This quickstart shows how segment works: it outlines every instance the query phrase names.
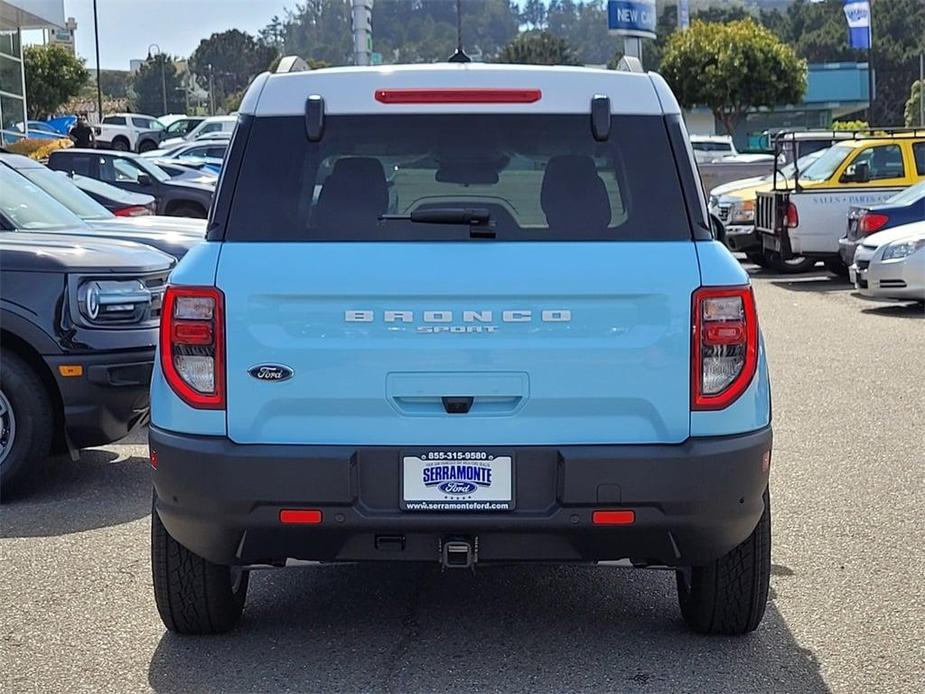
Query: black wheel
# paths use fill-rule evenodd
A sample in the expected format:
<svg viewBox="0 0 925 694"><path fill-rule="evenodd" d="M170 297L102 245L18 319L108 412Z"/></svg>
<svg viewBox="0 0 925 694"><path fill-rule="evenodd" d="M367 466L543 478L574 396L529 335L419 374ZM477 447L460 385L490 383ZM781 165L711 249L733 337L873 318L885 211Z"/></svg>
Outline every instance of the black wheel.
<svg viewBox="0 0 925 694"><path fill-rule="evenodd" d="M213 564L182 546L165 529L152 503L151 557L155 600L158 611L166 628L177 633L202 635L225 633L236 627L243 610L249 579L248 573L238 568Z"/></svg>
<svg viewBox="0 0 925 694"><path fill-rule="evenodd" d="M800 257L794 257L784 260L779 253L772 251L764 251L766 266L767 267L781 273L788 274L796 274L806 272L812 269L816 263L815 259Z"/></svg>
<svg viewBox="0 0 925 694"><path fill-rule="evenodd" d="M48 456L54 432L54 413L51 399L42 380L26 362L17 355L3 350L0 354L0 494L5 496L31 472L41 465Z"/></svg>
<svg viewBox="0 0 925 694"><path fill-rule="evenodd" d="M839 258L832 258L824 261L824 267L831 273L840 277L847 277L849 274L849 267Z"/></svg>
<svg viewBox="0 0 925 694"><path fill-rule="evenodd" d="M760 267L767 268L768 266L768 262L763 252L759 251L750 251L746 253L746 259L750 262L760 266Z"/></svg>
<svg viewBox="0 0 925 694"><path fill-rule="evenodd" d="M124 152L129 150L129 144L126 138L118 137L112 141L112 148L115 150Z"/></svg>
<svg viewBox="0 0 925 694"><path fill-rule="evenodd" d="M677 574L677 586L680 608L684 619L693 630L706 634L740 635L753 631L760 624L765 611L769 588L771 560L771 518L769 494L764 492L764 511L757 526L746 540L728 553L708 565L679 570Z"/></svg>
<svg viewBox="0 0 925 694"><path fill-rule="evenodd" d="M141 153L147 152L156 149L157 147L156 143L150 140L143 140L138 146L138 152Z"/></svg>
<svg viewBox="0 0 925 694"><path fill-rule="evenodd" d="M170 216L201 218L206 218L207 215L204 209L199 205L188 203L182 203L169 209L168 214Z"/></svg>

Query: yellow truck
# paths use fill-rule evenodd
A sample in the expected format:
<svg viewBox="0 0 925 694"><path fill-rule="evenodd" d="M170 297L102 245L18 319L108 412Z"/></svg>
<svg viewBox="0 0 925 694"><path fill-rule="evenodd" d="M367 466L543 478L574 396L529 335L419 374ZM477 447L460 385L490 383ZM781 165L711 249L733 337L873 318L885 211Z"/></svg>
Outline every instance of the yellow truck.
<svg viewBox="0 0 925 694"><path fill-rule="evenodd" d="M851 206L867 206L880 203L899 191L925 178L925 128L857 131L850 140L839 141L803 171L798 170L789 178L785 178L775 169L770 189L756 192L755 226L766 252L779 253L782 259L802 257L824 261L826 268L837 275L847 275L848 270L839 254L839 239L844 233L848 211ZM775 138L776 148L783 148L795 133L781 133Z"/></svg>

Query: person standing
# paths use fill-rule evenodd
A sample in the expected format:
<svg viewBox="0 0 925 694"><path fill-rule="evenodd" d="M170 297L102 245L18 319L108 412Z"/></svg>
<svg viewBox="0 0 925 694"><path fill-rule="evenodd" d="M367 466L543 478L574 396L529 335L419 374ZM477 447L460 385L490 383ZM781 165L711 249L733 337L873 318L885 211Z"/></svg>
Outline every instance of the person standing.
<svg viewBox="0 0 925 694"><path fill-rule="evenodd" d="M76 148L95 148L95 136L93 128L88 122L86 114L80 114L76 123L69 131L69 136L74 141Z"/></svg>

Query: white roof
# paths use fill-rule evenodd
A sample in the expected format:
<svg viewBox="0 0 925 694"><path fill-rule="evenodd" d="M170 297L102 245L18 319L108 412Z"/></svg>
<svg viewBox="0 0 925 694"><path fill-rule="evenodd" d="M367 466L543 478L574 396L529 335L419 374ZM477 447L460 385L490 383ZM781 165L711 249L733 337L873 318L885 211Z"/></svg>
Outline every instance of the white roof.
<svg viewBox="0 0 925 694"><path fill-rule="evenodd" d="M464 64L442 63L438 64L336 68L277 74L264 73L256 78L242 101L240 112L259 116L304 115L307 96L320 95L324 100L325 114L420 113L590 113L591 99L596 95L610 96L612 113L652 115L681 113L677 102L664 81L659 75L565 66L529 66L474 63ZM374 96L378 89L523 89L540 90L542 96L532 103L474 104L381 104Z"/></svg>

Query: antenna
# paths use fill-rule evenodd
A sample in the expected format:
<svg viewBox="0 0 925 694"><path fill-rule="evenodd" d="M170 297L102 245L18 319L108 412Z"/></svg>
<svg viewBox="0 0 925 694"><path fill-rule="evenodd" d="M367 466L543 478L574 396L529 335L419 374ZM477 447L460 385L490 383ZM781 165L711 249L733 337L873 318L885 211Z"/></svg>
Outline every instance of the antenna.
<svg viewBox="0 0 925 694"><path fill-rule="evenodd" d="M462 0L456 0L457 28L457 46L455 52L448 58L448 62L457 63L471 63L471 58L465 54L463 47L462 24Z"/></svg>

